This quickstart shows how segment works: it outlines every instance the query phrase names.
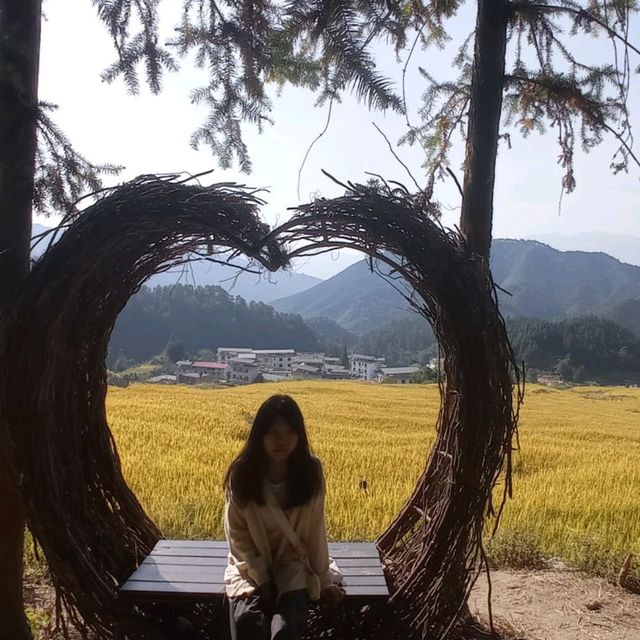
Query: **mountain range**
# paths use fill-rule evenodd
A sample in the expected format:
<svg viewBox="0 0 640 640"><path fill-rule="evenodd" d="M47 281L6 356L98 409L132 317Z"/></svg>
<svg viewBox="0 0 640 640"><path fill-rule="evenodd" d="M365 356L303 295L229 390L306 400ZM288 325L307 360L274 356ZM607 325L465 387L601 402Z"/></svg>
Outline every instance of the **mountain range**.
<svg viewBox="0 0 640 640"><path fill-rule="evenodd" d="M640 237L606 232L595 232L591 231L568 235L555 233L539 234L530 238L541 242L561 251L572 251L603 252L625 263L640 266Z"/></svg>
<svg viewBox="0 0 640 640"><path fill-rule="evenodd" d="M640 267L623 263L607 254L578 251L559 251L537 241L498 239L492 245L491 266L495 283L509 293L498 292L503 315L514 317L525 316L550 320L559 320L586 314L594 314L610 318L635 333L640 333ZM363 260L349 267L335 276L307 290L270 303L276 310L300 314L304 319L324 315L350 331L359 334L375 329L394 319L407 316L408 305L400 293L381 277L370 271L367 261Z"/></svg>
<svg viewBox="0 0 640 640"><path fill-rule="evenodd" d="M501 310L506 317L524 316L549 320L560 320L586 314L601 315L640 335L640 266L625 263L603 252L561 251L536 240L495 239L492 246L491 267L496 285L510 293L499 292ZM408 304L399 291L370 269L367 261L361 260L325 281L302 273L288 272L260 275L243 272L215 263L193 262L186 269L178 268L155 275L147 282L148 286L188 284L221 286L232 295L270 304L278 311L300 314L305 319L316 318L316 324L324 326L329 322L332 333L342 330L361 335L381 327L393 320L408 317ZM589 234L579 234L574 237L553 236L554 242L574 244L581 238L584 246L608 246L619 255L624 255L640 263L640 239L612 234L601 234L603 244L597 245L597 238ZM43 252L48 242L43 241L33 253L35 259ZM48 229L36 224L34 228L34 236ZM395 281L394 286L402 288L402 283ZM247 265L239 258L237 264Z"/></svg>

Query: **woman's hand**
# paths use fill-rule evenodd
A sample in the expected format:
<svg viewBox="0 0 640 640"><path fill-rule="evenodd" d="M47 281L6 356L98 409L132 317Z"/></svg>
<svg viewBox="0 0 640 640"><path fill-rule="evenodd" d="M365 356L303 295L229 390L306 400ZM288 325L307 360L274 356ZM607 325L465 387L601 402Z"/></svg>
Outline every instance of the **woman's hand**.
<svg viewBox="0 0 640 640"><path fill-rule="evenodd" d="M331 585L321 590L320 597L320 602L331 605L336 604L341 601L345 593L344 589L337 585Z"/></svg>

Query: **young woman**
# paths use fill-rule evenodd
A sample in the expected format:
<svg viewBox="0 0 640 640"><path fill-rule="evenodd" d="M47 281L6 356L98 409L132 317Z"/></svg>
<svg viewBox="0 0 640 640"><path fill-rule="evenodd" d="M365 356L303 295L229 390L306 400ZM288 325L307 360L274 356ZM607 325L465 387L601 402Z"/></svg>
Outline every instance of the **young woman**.
<svg viewBox="0 0 640 640"><path fill-rule="evenodd" d="M302 414L296 402L287 395L274 395L265 401L257 412L246 444L227 472L224 484L226 499L224 525L229 548L228 564L225 570L226 591L230 604L230 621L233 640L292 640L298 638L307 615L310 598L336 604L342 597L339 571L329 558L324 517L325 483L320 460L311 454Z"/></svg>

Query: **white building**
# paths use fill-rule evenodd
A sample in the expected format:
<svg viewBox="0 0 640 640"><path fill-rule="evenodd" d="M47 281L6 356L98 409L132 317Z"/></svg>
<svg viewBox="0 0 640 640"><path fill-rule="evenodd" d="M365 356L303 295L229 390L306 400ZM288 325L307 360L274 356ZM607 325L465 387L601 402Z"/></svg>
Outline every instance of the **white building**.
<svg viewBox="0 0 640 640"><path fill-rule="evenodd" d="M322 352L300 352L293 356L292 365L295 368L296 365L306 365L316 367L322 367L325 363L325 354Z"/></svg>
<svg viewBox="0 0 640 640"><path fill-rule="evenodd" d="M265 370L273 372L286 371L291 372L293 359L296 354L295 349L284 349L262 350L253 349L251 353L255 354L257 364Z"/></svg>
<svg viewBox="0 0 640 640"><path fill-rule="evenodd" d="M235 358L228 361L227 366L227 380L233 384L249 384L255 382L258 377L259 369L257 363L249 361L245 358Z"/></svg>
<svg viewBox="0 0 640 640"><path fill-rule="evenodd" d="M231 359L236 358L241 354L251 354L253 350L249 348L239 348L219 347L217 350L217 362L225 364Z"/></svg>
<svg viewBox="0 0 640 640"><path fill-rule="evenodd" d="M376 378L379 369L385 364L385 360L383 357L379 357L361 354L351 354L349 358L351 376L354 377L366 380L371 380Z"/></svg>
<svg viewBox="0 0 640 640"><path fill-rule="evenodd" d="M407 367L399 367L381 368L378 377L378 382L393 382L399 384L408 384L412 382L412 377L420 371L420 367L416 366L409 366Z"/></svg>

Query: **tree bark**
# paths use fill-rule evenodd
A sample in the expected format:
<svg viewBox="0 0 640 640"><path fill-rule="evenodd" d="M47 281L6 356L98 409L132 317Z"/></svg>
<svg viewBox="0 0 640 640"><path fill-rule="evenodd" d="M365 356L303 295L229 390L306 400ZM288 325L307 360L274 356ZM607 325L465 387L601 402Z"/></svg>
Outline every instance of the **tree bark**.
<svg viewBox="0 0 640 640"><path fill-rule="evenodd" d="M41 0L0 0L0 137L0 310L6 310L11 304L12 299L29 270L30 256L31 221L36 143L38 66L40 46ZM3 432L0 438L0 546L0 640L23 640L32 638L24 611L23 588L23 554L25 519L23 505L8 461L9 457L7 434Z"/></svg>
<svg viewBox="0 0 640 640"><path fill-rule="evenodd" d="M509 11L507 0L478 0L478 6L469 116L465 157L465 167L460 229L472 251L488 259L491 245L493 206L493 197L499 128L502 104L508 19Z"/></svg>

